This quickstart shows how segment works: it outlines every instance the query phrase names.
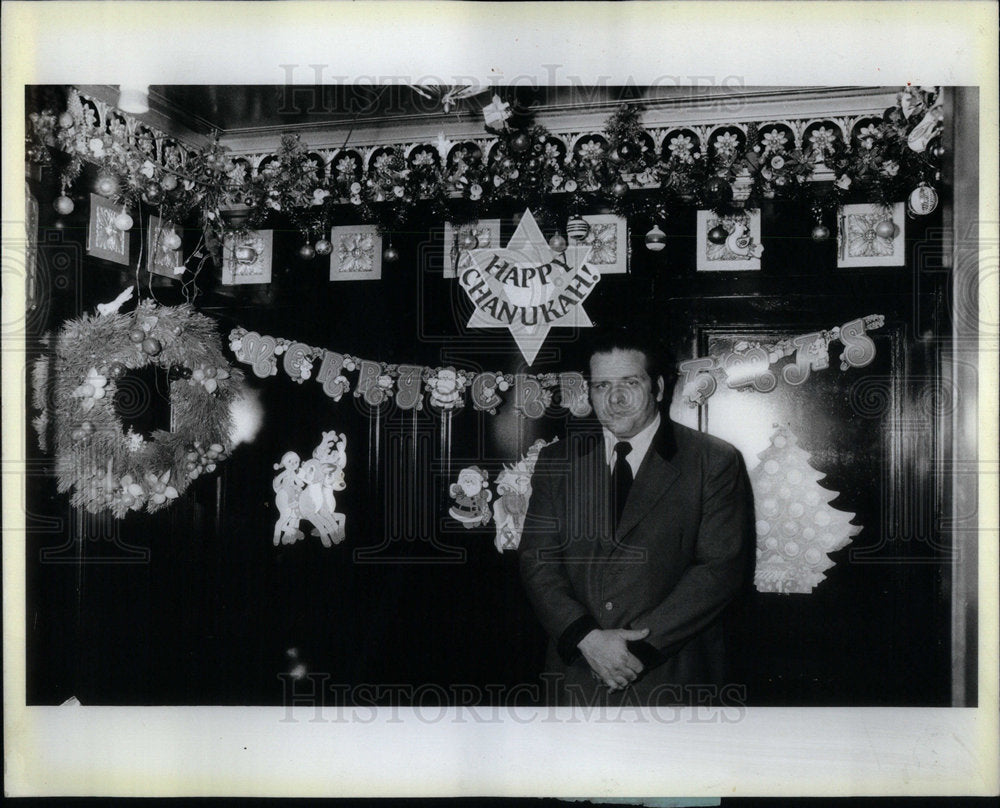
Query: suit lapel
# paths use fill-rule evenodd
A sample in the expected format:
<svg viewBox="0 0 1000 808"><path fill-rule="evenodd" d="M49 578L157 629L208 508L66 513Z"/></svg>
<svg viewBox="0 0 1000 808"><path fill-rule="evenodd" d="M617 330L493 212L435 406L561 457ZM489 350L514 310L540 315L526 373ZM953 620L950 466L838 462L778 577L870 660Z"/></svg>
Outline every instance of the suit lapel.
<svg viewBox="0 0 1000 808"><path fill-rule="evenodd" d="M638 471L629 494L616 535L616 544L620 542L649 512L667 492L681 472L672 461L676 450L671 421L664 417L656 436Z"/></svg>

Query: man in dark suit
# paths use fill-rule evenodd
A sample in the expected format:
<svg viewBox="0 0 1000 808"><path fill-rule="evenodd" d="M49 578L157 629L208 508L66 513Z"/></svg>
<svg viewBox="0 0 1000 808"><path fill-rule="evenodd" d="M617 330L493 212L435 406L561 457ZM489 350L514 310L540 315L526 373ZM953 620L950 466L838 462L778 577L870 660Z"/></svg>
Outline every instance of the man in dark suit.
<svg viewBox="0 0 1000 808"><path fill-rule="evenodd" d="M521 575L530 599L549 640L545 671L557 685L557 702L671 704L717 700L726 675L723 615L745 584L753 533L752 495L743 459L734 447L716 438L672 422L667 415L675 368L655 341L622 330L597 335L589 353L589 392L602 432L576 433L542 451L532 478L533 490L519 550Z"/></svg>

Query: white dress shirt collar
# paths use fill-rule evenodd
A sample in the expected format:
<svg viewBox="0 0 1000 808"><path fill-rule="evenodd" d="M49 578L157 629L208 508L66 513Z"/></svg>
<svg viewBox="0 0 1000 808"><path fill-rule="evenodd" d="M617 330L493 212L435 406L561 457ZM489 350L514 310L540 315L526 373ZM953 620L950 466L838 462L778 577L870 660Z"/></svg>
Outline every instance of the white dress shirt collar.
<svg viewBox="0 0 1000 808"><path fill-rule="evenodd" d="M625 440L633 447L626 458L632 470L634 478L637 474L639 468L661 423L661 417L658 411L656 415L650 424L634 436ZM621 440L616 437L607 429L603 429L607 462L613 468L615 462L614 447Z"/></svg>

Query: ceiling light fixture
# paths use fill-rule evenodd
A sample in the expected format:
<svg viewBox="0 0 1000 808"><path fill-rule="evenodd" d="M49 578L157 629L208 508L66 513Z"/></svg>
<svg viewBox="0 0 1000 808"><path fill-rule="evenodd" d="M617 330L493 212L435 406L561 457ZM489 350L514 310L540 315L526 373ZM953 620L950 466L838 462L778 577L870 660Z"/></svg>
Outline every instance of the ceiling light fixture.
<svg viewBox="0 0 1000 808"><path fill-rule="evenodd" d="M149 112L149 101L148 97L149 85L120 85L118 107L121 111L132 114L141 114Z"/></svg>

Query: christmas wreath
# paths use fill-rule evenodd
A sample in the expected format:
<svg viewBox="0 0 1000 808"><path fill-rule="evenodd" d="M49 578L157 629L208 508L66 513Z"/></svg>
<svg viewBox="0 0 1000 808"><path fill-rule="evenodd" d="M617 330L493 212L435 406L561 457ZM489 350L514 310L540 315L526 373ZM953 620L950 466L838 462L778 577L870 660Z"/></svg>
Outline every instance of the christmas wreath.
<svg viewBox="0 0 1000 808"><path fill-rule="evenodd" d="M230 448L231 419L230 404L237 395L242 374L225 360L213 321L186 305L163 307L146 300L128 314L118 313L119 303L98 306L99 314L68 321L56 337L54 356L44 359L51 373L35 368L36 402L43 402L42 414L34 420L44 450L48 428L52 426L59 492L73 489L71 503L96 513L108 508L117 519L134 510L157 511L176 499L199 474L214 471L216 464L225 459ZM126 373L154 364L168 371L172 431L156 430L146 437L125 426L114 404L117 385ZM48 395L40 394L39 385L49 386Z"/></svg>

